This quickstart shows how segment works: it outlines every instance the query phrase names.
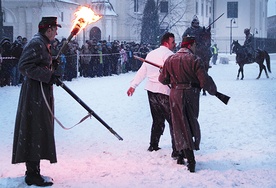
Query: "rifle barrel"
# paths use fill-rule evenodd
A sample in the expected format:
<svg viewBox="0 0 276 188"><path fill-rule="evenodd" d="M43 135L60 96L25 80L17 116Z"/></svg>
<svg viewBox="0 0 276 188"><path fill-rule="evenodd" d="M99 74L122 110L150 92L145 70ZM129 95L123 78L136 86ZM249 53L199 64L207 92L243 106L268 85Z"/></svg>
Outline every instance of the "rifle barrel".
<svg viewBox="0 0 276 188"><path fill-rule="evenodd" d="M145 62L159 68L161 68L163 67L159 65L149 61L145 59L138 56L135 56L134 54L134 58L139 60L143 62Z"/></svg>
<svg viewBox="0 0 276 188"><path fill-rule="evenodd" d="M93 116L103 125L115 136L120 140L123 140L123 138L114 131L107 123L96 114L93 110L89 108L89 106L84 103L75 93L71 90L59 79L58 78L59 85L69 94L83 107Z"/></svg>
<svg viewBox="0 0 276 188"><path fill-rule="evenodd" d="M209 25L207 28L208 28L213 24L221 17L225 14L223 13L210 24Z"/></svg>

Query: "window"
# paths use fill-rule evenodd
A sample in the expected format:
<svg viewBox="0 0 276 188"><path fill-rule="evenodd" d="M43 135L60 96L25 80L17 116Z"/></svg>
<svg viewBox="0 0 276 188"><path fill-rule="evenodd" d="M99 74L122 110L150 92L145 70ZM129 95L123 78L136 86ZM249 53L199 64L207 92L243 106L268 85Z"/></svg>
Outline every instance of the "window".
<svg viewBox="0 0 276 188"><path fill-rule="evenodd" d="M227 18L238 18L238 2L227 2Z"/></svg>
<svg viewBox="0 0 276 188"><path fill-rule="evenodd" d="M4 22L6 22L5 17L5 11L3 9L2 14L3 23Z"/></svg>
<svg viewBox="0 0 276 188"><path fill-rule="evenodd" d="M206 17L208 17L208 5L206 3Z"/></svg>
<svg viewBox="0 0 276 188"><path fill-rule="evenodd" d="M61 12L61 22L65 21L64 20L64 12Z"/></svg>
<svg viewBox="0 0 276 188"><path fill-rule="evenodd" d="M134 12L138 12L139 10L139 5L138 7L139 3L138 5L138 0L134 0Z"/></svg>
<svg viewBox="0 0 276 188"><path fill-rule="evenodd" d="M202 1L201 6L201 16L204 16L204 5Z"/></svg>
<svg viewBox="0 0 276 188"><path fill-rule="evenodd" d="M196 2L196 13L198 16L198 2Z"/></svg>
<svg viewBox="0 0 276 188"><path fill-rule="evenodd" d="M164 1L160 2L160 12L163 13L168 13L168 1Z"/></svg>

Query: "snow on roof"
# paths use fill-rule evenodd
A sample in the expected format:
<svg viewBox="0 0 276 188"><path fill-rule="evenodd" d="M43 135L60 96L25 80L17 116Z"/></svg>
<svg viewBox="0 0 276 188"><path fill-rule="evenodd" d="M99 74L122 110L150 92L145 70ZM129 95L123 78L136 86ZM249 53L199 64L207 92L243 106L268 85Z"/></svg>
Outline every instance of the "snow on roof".
<svg viewBox="0 0 276 188"><path fill-rule="evenodd" d="M80 4L70 0L57 0L58 2L62 2L72 4L78 5Z"/></svg>
<svg viewBox="0 0 276 188"><path fill-rule="evenodd" d="M114 10L112 4L108 1L101 1L93 2L92 0L91 5L91 7L94 12L100 15L111 16L117 16L117 14Z"/></svg>

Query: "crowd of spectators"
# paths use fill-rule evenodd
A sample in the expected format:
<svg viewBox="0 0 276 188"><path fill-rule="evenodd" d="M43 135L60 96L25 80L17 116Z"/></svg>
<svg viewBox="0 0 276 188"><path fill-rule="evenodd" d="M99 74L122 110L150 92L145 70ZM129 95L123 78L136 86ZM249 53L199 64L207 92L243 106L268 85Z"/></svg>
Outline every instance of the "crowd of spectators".
<svg viewBox="0 0 276 188"><path fill-rule="evenodd" d="M138 70L142 63L134 58L135 55L145 58L148 52L155 48L151 45L135 43L136 42L122 42L118 41L108 42L105 40L88 40L81 46L74 40L67 42L65 38L60 41L57 39L51 43L51 48L53 59L58 55L58 59L60 63L57 71L59 71L63 81L70 81L78 76L91 78L96 77L111 76ZM20 56L27 41L25 37L18 36L16 40L13 42L6 38L2 39L0 43L1 50L0 53L0 85L1 87L9 85L19 85L23 79L19 72L17 67ZM66 44L60 53L59 53L64 43Z"/></svg>
<svg viewBox="0 0 276 188"><path fill-rule="evenodd" d="M12 42L7 38L2 39L0 43L0 86L2 87L8 85L17 85L21 83L23 78L21 74L19 72L17 65L22 52L24 47L27 43L27 38L25 37L18 36L14 42Z"/></svg>

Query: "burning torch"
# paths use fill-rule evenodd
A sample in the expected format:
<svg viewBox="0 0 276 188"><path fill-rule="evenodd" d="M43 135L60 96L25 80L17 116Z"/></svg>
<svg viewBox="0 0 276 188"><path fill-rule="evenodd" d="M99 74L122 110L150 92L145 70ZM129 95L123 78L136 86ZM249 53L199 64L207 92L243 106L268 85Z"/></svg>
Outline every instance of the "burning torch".
<svg viewBox="0 0 276 188"><path fill-rule="evenodd" d="M60 55L63 51L64 49L75 35L76 35L89 24L98 21L102 17L98 15L95 15L93 11L90 8L86 7L81 7L76 13L75 11L76 20L75 18L74 23L70 34L66 41L63 44L63 45L59 51L56 57L56 59L58 59Z"/></svg>
<svg viewBox="0 0 276 188"><path fill-rule="evenodd" d="M81 7L75 14L76 16L71 33L59 51L56 57L57 60L63 51L65 47L75 35L76 35L84 28L90 23L98 21L101 17L102 16L96 15L95 15L93 11L90 8L86 7ZM68 94L69 94L83 107L88 111L88 113L92 115L101 123L113 134L120 140L124 139L119 135L103 120L90 108L71 90L59 79L58 78L57 85L61 86Z"/></svg>

